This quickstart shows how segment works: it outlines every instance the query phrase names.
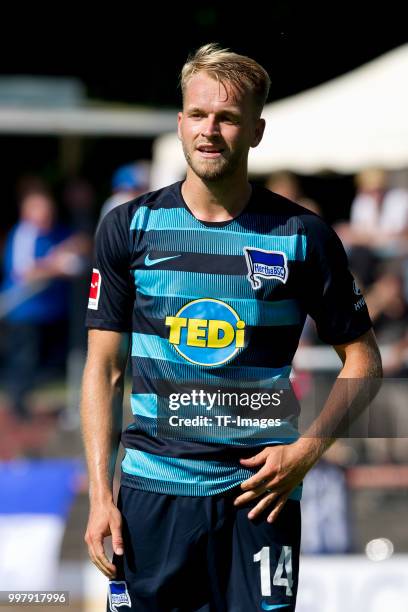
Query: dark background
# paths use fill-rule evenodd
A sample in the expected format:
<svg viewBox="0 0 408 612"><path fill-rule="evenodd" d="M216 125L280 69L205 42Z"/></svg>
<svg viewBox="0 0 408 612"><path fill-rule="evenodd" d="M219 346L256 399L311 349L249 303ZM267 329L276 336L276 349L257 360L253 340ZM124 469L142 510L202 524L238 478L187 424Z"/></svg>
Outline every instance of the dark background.
<svg viewBox="0 0 408 612"><path fill-rule="evenodd" d="M252 56L268 70L272 80L270 101L288 96L328 80L408 41L408 33L403 3L333 2L324 5L314 2L304 3L292 0L273 0L269 2L230 3L226 2L161 4L155 3L128 5L117 3L106 5L97 4L89 15L85 4L81 9L67 4L41 11L24 8L20 16L14 15L8 30L5 20L0 44L2 49L1 74L29 74L78 77L86 84L89 98L173 107L179 103L178 74L189 52L206 43L215 41L239 53Z"/></svg>
<svg viewBox="0 0 408 612"><path fill-rule="evenodd" d="M180 70L189 53L205 43L215 41L239 53L252 56L266 68L272 80L269 102L289 96L338 76L408 41L408 32L402 4L393 1L379 4L336 2L326 4L276 0L271 2L238 4L229 2L146 4L75 5L65 4L43 10L24 7L4 21L0 47L0 74L9 74L76 77L84 83L88 97L93 100L149 105L161 108L177 108L180 104L178 81ZM58 193L65 179L58 166L58 139L51 137L8 137L2 137L3 178L3 196L8 203L7 211L0 214L7 227L16 217L15 182L22 173L38 173L45 177ZM84 159L80 173L91 180L101 203L108 196L112 171L121 164L139 158L150 158L152 139L85 138L84 139ZM300 177L306 194L319 200L329 221L347 214L354 188L352 177L330 173L316 177Z"/></svg>

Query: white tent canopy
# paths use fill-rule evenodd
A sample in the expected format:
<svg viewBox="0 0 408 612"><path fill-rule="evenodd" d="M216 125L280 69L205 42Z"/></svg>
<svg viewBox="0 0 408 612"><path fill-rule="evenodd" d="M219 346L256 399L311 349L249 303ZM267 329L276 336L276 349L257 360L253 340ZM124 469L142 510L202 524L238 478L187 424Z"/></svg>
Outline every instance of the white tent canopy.
<svg viewBox="0 0 408 612"><path fill-rule="evenodd" d="M367 166L379 166L389 169L398 169L408 166L408 45L404 45L347 74L307 91L266 106L263 115L266 120L266 128L263 140L257 148L251 149L249 157L249 169L252 174L267 174L272 171L286 169L301 173L313 173L327 169L348 173L353 173ZM177 135L167 134L156 139L154 151L154 189L180 179L185 171L185 162Z"/></svg>

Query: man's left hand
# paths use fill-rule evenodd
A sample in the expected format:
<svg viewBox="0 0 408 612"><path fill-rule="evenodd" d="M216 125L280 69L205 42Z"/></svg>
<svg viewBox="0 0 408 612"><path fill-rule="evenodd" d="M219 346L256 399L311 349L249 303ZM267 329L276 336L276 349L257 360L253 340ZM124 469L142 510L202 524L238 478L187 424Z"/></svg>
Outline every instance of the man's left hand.
<svg viewBox="0 0 408 612"><path fill-rule="evenodd" d="M241 488L244 493L236 498L234 502L234 506L241 506L261 496L259 503L252 508L248 515L250 519L255 518L269 506L274 503L273 511L267 517L267 522L272 523L276 518L286 502L291 492L303 479L306 474L317 460L294 444L270 446L263 449L259 454L247 459L240 459L240 463L245 467L251 468L262 466L255 475L241 483Z"/></svg>

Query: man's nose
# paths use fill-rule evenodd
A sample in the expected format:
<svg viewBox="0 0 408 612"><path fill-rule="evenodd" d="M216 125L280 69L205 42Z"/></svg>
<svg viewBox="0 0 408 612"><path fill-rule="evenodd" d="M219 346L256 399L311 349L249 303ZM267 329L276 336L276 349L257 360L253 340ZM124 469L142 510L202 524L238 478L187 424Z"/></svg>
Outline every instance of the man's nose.
<svg viewBox="0 0 408 612"><path fill-rule="evenodd" d="M218 122L215 118L215 117L208 116L205 120L203 125L202 128L202 135L206 137L210 137L219 134L219 126Z"/></svg>

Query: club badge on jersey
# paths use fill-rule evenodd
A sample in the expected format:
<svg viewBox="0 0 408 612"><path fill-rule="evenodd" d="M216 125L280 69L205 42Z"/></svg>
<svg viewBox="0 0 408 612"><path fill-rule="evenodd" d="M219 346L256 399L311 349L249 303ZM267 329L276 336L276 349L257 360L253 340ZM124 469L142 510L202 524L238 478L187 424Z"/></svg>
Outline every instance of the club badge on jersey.
<svg viewBox="0 0 408 612"><path fill-rule="evenodd" d="M246 246L243 248L248 269L248 273L247 277L253 289L259 289L262 285L260 278L276 279L286 284L288 273L287 258L285 253L278 251L272 251Z"/></svg>

